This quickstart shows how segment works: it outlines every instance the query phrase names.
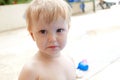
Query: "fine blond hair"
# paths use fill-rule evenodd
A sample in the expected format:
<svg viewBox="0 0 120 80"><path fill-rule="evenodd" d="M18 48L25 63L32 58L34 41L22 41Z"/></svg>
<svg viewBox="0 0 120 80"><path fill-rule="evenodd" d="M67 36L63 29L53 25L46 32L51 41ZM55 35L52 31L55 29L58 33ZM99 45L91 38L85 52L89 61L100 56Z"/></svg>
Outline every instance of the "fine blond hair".
<svg viewBox="0 0 120 80"><path fill-rule="evenodd" d="M33 0L29 5L26 11L26 17L27 27L30 32L32 25L33 22L35 22L33 21L38 22L41 24L50 24L51 22L56 20L60 17L61 17L67 21L69 27L70 22L71 12L71 7L63 0Z"/></svg>

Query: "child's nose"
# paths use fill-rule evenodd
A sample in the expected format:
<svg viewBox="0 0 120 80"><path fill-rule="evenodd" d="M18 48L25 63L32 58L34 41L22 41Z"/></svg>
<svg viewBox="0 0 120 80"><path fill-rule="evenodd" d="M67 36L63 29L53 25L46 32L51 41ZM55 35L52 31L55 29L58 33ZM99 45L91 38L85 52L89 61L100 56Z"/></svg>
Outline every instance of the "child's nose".
<svg viewBox="0 0 120 80"><path fill-rule="evenodd" d="M55 42L56 40L56 36L53 32L52 34L49 34L48 38L49 42Z"/></svg>

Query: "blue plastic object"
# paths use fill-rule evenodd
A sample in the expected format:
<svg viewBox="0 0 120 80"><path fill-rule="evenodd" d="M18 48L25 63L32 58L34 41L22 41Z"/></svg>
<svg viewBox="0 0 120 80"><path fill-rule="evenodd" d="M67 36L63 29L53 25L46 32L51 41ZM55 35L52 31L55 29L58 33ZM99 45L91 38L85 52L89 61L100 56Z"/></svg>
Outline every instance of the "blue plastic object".
<svg viewBox="0 0 120 80"><path fill-rule="evenodd" d="M68 0L68 2L74 2L74 0Z"/></svg>
<svg viewBox="0 0 120 80"><path fill-rule="evenodd" d="M77 69L84 71L87 71L89 67L89 65L88 65L86 60L81 60L83 61L79 62Z"/></svg>

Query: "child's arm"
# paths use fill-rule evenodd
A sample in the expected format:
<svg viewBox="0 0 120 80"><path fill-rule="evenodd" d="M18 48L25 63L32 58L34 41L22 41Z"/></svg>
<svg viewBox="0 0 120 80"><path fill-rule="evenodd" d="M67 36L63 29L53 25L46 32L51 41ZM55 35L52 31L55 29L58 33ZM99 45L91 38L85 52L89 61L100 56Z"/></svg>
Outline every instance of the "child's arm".
<svg viewBox="0 0 120 80"><path fill-rule="evenodd" d="M19 79L17 80L36 80L35 70L30 66L24 66L19 76Z"/></svg>

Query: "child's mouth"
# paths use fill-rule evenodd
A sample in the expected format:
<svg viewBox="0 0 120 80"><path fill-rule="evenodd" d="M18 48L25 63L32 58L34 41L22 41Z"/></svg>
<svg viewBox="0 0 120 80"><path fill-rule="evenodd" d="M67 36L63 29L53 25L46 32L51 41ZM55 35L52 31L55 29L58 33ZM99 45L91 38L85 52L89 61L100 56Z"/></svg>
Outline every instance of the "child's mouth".
<svg viewBox="0 0 120 80"><path fill-rule="evenodd" d="M57 48L57 46L50 46L47 48Z"/></svg>

